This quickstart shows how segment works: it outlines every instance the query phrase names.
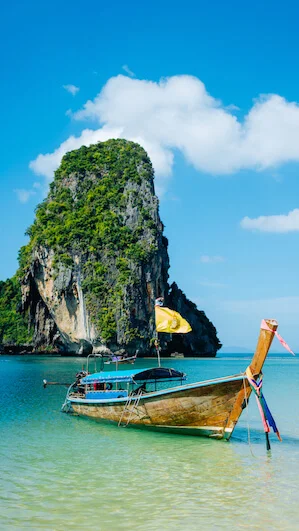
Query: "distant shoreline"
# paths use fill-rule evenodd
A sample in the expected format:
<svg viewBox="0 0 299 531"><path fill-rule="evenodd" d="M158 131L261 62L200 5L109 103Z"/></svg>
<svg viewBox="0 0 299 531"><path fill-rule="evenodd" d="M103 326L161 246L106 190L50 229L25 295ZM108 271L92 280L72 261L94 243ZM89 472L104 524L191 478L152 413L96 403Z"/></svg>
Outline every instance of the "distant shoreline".
<svg viewBox="0 0 299 531"><path fill-rule="evenodd" d="M0 356L12 356L10 357L19 356L31 356L50 357L71 358L86 359L87 357L86 355L82 355L73 353L56 353L35 351L33 352L0 352ZM207 359L214 359L218 356L191 356L193 357L186 356L182 357L178 356L179 357L171 356L160 356L160 359L169 360L167 359L174 360L184 360ZM136 360L144 360L149 359L147 360L157 359L157 356L138 356Z"/></svg>
<svg viewBox="0 0 299 531"><path fill-rule="evenodd" d="M253 353L245 352L238 353L234 352L230 353L220 353L215 356L194 356L190 357L186 356L182 357L161 356L160 359L163 360L180 361L209 360L222 360L225 358L230 358L239 357L252 359ZM83 360L88 358L86 356L75 354L52 353L46 352L38 352L33 352L0 352L0 357L10 357L23 356L34 357L46 358L44 357L53 358L74 358ZM280 357L282 356L288 359L294 359L294 356L284 352L271 352L268 354L268 358ZM157 360L157 356L141 356L136 359L138 360Z"/></svg>

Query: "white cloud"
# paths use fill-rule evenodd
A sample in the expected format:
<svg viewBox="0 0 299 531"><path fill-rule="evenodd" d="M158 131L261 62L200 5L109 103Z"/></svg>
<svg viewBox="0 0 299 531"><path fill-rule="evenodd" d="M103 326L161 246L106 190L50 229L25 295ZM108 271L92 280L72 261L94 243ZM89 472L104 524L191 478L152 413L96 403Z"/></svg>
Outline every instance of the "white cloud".
<svg viewBox="0 0 299 531"><path fill-rule="evenodd" d="M226 106L225 109L231 111L240 111L240 108L234 104L230 104Z"/></svg>
<svg viewBox="0 0 299 531"><path fill-rule="evenodd" d="M299 209L295 209L284 215L261 216L257 218L253 218L245 217L241 220L241 227L245 229L253 230L257 230L263 232L284 233L296 231L299 231Z"/></svg>
<svg viewBox="0 0 299 531"><path fill-rule="evenodd" d="M17 195L18 198L20 202L24 204L28 202L31 196L35 195L37 193L33 190L19 189L15 189L14 191Z"/></svg>
<svg viewBox="0 0 299 531"><path fill-rule="evenodd" d="M72 84L66 84L68 85L63 85L63 88L68 92L74 96L79 92L80 88Z"/></svg>
<svg viewBox="0 0 299 531"><path fill-rule="evenodd" d="M104 141L110 138L118 138L121 134L121 129L113 131L113 129L106 133L104 128L96 131L87 129L81 132L80 137L71 136L56 149L53 153L45 154L40 154L35 160L30 163L30 167L36 174L45 176L50 181L53 177L53 173L58 167L64 154L69 151L76 149L84 145L89 145L100 141Z"/></svg>
<svg viewBox="0 0 299 531"><path fill-rule="evenodd" d="M234 114L235 107L226 108L207 92L204 84L197 78L190 76L174 76L157 82L134 79L120 75L110 79L95 98L86 102L82 109L73 114L74 119L92 121L99 127L93 131L86 129L77 137L71 137L64 142L52 153L38 156L30 165L36 172L51 178L54 170L59 165L61 158L66 151L94 142L116 136L139 142L147 150L155 168L160 188L165 188L166 183L162 181L171 175L175 150L179 150L190 164L200 171L212 174L229 174L244 169L260 170L275 167L290 161L299 161L299 105L274 94L263 96L256 100L243 120L239 120Z"/></svg>
<svg viewBox="0 0 299 531"><path fill-rule="evenodd" d="M54 152L46 154L40 154L35 160L30 162L29 167L38 175L44 176L48 181L52 180L54 172L59 166L62 158L64 154L72 150L80 148L83 144L87 146L101 141L105 141L112 138L120 138L124 137L122 128L116 129L104 127L96 130L85 129L79 137L71 136L57 148ZM157 174L160 178L158 183L156 183L156 190L159 196L162 194L165 188L165 182L170 174L173 161L173 154L169 151L161 149L159 145L157 145L142 141L139 137L133 137L129 139L143 145L151 157L152 162Z"/></svg>
<svg viewBox="0 0 299 531"><path fill-rule="evenodd" d="M125 65L122 66L122 69L131 77L135 77L135 73L128 67L129 66L125 64Z"/></svg>
<svg viewBox="0 0 299 531"><path fill-rule="evenodd" d="M200 258L200 262L202 263L211 264L220 263L225 261L225 258L222 256L217 256L202 255Z"/></svg>

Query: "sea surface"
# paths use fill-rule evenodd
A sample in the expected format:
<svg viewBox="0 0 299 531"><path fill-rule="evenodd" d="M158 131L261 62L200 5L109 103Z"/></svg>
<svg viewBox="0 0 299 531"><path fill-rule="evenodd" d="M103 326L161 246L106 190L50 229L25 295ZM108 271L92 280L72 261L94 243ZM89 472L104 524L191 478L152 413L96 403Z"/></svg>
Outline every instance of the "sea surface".
<svg viewBox="0 0 299 531"><path fill-rule="evenodd" d="M43 390L42 380L72 382L74 375L82 366L82 359L53 357L13 356L0 356L0 530L98 530L102 531L133 530L153 531L214 529L225 530L299 530L299 358L292 358L287 355L269 356L264 367L264 392L283 439L282 443L271 433L272 452L266 452L265 438L254 398L243 414L229 442L193 437L150 432L129 428L123 428L65 414L60 411L67 389L62 386L50 386ZM163 365L174 367L187 373L189 382L242 372L250 362L250 355L221 355L215 359L187 359L163 360ZM139 360L137 367L155 366L155 360Z"/></svg>

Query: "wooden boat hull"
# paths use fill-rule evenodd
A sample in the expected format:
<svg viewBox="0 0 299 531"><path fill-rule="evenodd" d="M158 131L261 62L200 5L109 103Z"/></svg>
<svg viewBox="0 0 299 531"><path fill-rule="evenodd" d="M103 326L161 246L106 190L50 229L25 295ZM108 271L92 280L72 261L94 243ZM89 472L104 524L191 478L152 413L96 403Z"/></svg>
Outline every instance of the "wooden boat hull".
<svg viewBox="0 0 299 531"><path fill-rule="evenodd" d="M245 390L249 396L249 386L243 375L238 375L232 377L205 382L200 382L142 395L138 403L138 397L134 397L128 409L127 404L127 398L107 400L90 400L75 398L68 398L73 410L76 414L117 423L121 420L122 424L142 428L147 428L174 433L229 439L232 433L235 423L229 420L237 399L240 395L245 396Z"/></svg>
<svg viewBox="0 0 299 531"><path fill-rule="evenodd" d="M204 436L220 439L229 439L242 412L243 408L247 405L251 389L245 374L236 375L185 385L135 396L131 399L124 397L120 398L94 399L76 396L68 393L64 406L69 407L76 414L116 423L120 425L152 429L177 433ZM278 325L275 320L263 320L256 350L249 367L252 375L256 377L260 374Z"/></svg>

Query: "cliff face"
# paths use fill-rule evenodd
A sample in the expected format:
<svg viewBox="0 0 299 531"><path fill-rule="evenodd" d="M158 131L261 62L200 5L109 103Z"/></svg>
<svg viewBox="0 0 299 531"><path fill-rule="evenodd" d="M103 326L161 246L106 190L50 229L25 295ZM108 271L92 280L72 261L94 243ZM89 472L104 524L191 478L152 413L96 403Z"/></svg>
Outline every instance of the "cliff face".
<svg viewBox="0 0 299 531"><path fill-rule="evenodd" d="M192 325L193 332L183 337L165 336L162 346L165 353L176 351L191 355L214 355L220 346L215 329L202 312L198 310L174 284L171 291L168 284L169 258L153 184L153 169L145 151L139 145L123 140L111 140L88 148L83 147L66 155L56 173L47 198L37 209L35 222L28 231L30 242L20 253L20 264L22 272L22 302L24 311L29 312L31 324L34 330L34 344L36 348L53 347L66 352L87 353L103 343L113 350L124 348L130 353L138 351L142 355L149 355L152 350L152 340L154 333L154 301L157 296L164 296L166 304L182 313Z"/></svg>

